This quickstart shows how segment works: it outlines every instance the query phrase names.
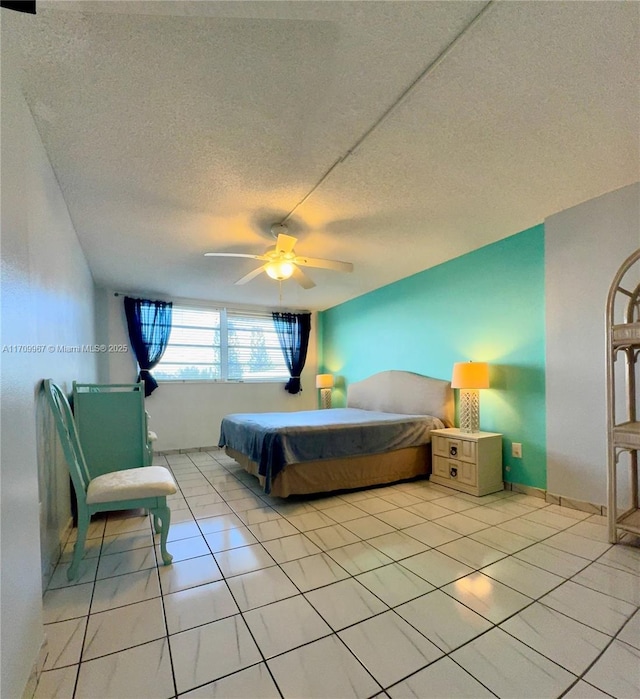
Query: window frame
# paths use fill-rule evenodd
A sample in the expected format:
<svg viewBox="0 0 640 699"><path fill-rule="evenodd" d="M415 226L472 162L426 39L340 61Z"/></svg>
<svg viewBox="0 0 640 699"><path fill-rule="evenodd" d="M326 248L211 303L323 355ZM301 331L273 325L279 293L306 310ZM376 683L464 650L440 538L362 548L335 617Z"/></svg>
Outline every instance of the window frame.
<svg viewBox="0 0 640 699"><path fill-rule="evenodd" d="M200 304L196 302L182 301L177 302L173 301L173 307L174 311L183 309L189 311L207 311L219 313L220 324L219 322L220 345L210 345L214 350L219 348L220 356L220 378L184 378L170 378L156 375L157 370L161 368L162 358L152 371L158 383L170 384L221 383L235 384L244 383L278 383L289 380L290 374L284 356L280 348L275 325L273 327L273 335L277 342L280 351L283 371L282 375L257 378L229 378L229 316L235 315L249 317L254 316L262 320L272 319L272 311L263 309L234 307L214 304ZM171 335L167 347L171 347ZM213 363L205 366L216 366Z"/></svg>

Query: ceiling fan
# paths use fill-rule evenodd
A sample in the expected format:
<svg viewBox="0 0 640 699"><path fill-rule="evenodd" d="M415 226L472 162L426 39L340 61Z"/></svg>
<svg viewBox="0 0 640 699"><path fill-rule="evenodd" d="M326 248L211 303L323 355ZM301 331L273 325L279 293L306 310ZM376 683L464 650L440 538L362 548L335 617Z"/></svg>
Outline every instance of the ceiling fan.
<svg viewBox="0 0 640 699"><path fill-rule="evenodd" d="M240 285L247 283L264 271L274 280L281 281L292 278L305 289L313 288L316 284L298 266L306 266L327 269L344 272L352 272L354 267L351 263L333 260L314 258L297 255L293 249L298 239L287 234L287 228L285 224L273 224L270 229L272 234L276 239L275 247L270 248L263 254L255 254L228 252L206 252L205 256L249 258L264 261L263 265L255 269L234 283Z"/></svg>

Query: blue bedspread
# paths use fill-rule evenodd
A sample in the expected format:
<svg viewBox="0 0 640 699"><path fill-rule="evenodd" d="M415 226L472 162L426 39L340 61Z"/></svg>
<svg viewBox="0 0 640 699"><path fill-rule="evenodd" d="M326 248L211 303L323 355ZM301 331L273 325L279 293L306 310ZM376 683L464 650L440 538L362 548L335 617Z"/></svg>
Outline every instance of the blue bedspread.
<svg viewBox="0 0 640 699"><path fill-rule="evenodd" d="M319 460L380 453L430 443L430 430L445 427L437 417L387 413L351 408L272 413L252 413L231 414L222 419L219 447L229 447L245 455L259 465L259 472L265 479L265 492L270 493L272 481L286 465Z"/></svg>

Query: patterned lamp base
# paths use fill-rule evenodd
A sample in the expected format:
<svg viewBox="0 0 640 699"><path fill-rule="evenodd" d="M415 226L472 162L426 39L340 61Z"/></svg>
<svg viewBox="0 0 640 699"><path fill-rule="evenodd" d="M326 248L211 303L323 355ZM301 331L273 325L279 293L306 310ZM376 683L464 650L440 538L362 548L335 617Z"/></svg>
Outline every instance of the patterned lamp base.
<svg viewBox="0 0 640 699"><path fill-rule="evenodd" d="M460 414L459 419L461 432L470 433L474 433L479 432L479 389L461 389L460 396L460 403L459 410Z"/></svg>
<svg viewBox="0 0 640 699"><path fill-rule="evenodd" d="M331 388L320 388L321 408L324 409L331 408Z"/></svg>

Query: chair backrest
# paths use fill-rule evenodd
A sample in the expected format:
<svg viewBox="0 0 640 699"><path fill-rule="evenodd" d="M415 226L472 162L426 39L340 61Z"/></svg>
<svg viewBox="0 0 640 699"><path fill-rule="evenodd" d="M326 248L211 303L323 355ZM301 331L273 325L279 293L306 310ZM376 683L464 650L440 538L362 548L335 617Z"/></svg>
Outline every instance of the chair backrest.
<svg viewBox="0 0 640 699"><path fill-rule="evenodd" d="M76 495L78 499L85 497L88 486L91 479L86 464L78 436L74 419L67 397L61 389L48 378L44 383L44 389L55 420L56 426L66 459Z"/></svg>

